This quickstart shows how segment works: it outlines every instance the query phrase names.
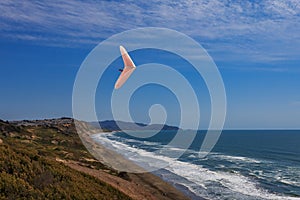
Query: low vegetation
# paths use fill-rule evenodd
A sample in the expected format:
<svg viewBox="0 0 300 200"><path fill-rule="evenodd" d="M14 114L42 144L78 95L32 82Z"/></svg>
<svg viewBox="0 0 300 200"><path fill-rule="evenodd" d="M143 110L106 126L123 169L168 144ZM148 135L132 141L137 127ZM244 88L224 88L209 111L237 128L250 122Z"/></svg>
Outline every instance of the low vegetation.
<svg viewBox="0 0 300 200"><path fill-rule="evenodd" d="M63 161L70 160L78 163L83 166L95 169L101 169L113 175L121 175L112 169L108 168L94 159L85 149L76 133L72 119L63 118L59 120L53 121L49 120L44 123L37 123L28 121L16 122L10 122L0 121L0 199L130 199L129 197L107 184L93 177L70 168L62 163Z"/></svg>

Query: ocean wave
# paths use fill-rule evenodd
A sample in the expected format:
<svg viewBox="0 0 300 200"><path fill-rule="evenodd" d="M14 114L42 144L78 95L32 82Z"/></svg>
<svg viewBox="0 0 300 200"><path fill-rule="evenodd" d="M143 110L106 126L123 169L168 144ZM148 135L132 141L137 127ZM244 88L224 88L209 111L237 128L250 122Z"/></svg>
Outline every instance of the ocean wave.
<svg viewBox="0 0 300 200"><path fill-rule="evenodd" d="M177 161L170 164L166 169L191 181L203 187L203 184L206 189L210 186L217 185L221 184L223 187L223 195L222 192L222 188L216 189L215 187L216 194L209 194L205 191L199 191L193 187L189 188L195 193L200 196L205 196L209 198L217 199L221 195L220 199L224 199L225 196L233 198L243 198L239 195L243 195L251 197L266 199L273 199L271 200L280 199L298 199L300 198L278 195L270 192L260 187L258 183L255 182L249 178L242 175L237 172L233 173L227 172L222 172L214 171L204 168L201 166L196 165L179 161ZM229 195L228 193L230 191L225 191L227 187L231 191ZM219 190L220 194L217 194Z"/></svg>
<svg viewBox="0 0 300 200"><path fill-rule="evenodd" d="M260 187L259 183L252 179L243 175L236 171L227 172L221 171L215 171L208 169L203 166L177 160L163 155L159 155L156 153L133 147L118 141L114 140L108 138L108 134L102 134L93 138L98 142L114 150L140 165L148 170L163 168L189 181L190 183L184 181L179 183L177 178L176 181L177 184L181 184L188 188L192 192L199 196L215 199L233 198L238 199L244 198L253 199L266 199L279 200L286 199L295 200L300 198L280 195L272 193L267 190ZM238 156L232 156L216 153L212 153L212 157L220 159L256 163L261 163L261 160ZM177 148L172 150L181 150ZM149 145L153 145L150 141ZM167 180L171 182L173 180Z"/></svg>
<svg viewBox="0 0 300 200"><path fill-rule="evenodd" d="M236 162L234 161L239 161L247 163L258 163L256 164L262 163L262 160L246 157L240 156L235 156L220 154L216 154L212 155L209 155L212 157L225 160L230 161Z"/></svg>

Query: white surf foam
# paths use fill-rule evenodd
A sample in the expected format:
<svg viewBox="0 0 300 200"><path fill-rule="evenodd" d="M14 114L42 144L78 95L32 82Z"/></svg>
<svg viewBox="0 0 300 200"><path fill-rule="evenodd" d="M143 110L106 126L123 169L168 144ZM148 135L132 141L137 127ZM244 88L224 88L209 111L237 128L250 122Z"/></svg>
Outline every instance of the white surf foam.
<svg viewBox="0 0 300 200"><path fill-rule="evenodd" d="M221 172L212 171L201 166L183 162L177 161L170 164L166 169L191 181L200 185L205 185L207 188L210 183L217 183L221 184L225 187L232 191L233 194L238 193L252 197L275 200L276 199L298 199L300 198L283 196L271 193L259 187L258 183L252 182L254 181L242 175L237 173ZM199 193L199 191L195 190L193 192L199 195L205 195L205 192ZM207 196L210 198L216 199L216 196ZM224 200L224 196L219 198Z"/></svg>
<svg viewBox="0 0 300 200"><path fill-rule="evenodd" d="M215 154L210 156L213 157L221 159L230 161L235 162L240 162L238 161L242 162L251 163L256 163L258 164L262 162L262 160L255 159L247 157L239 156L235 156L220 154Z"/></svg>
<svg viewBox="0 0 300 200"><path fill-rule="evenodd" d="M190 189L194 193L199 196L216 199L224 199L225 195L228 198L236 198L236 193L258 199L285 200L283 199L295 200L300 198L294 197L283 196L268 192L268 191L260 187L259 184L248 178L238 173L215 171L210 170L202 166L180 161L164 156L155 154L154 152L149 152L141 149L135 148L121 142L108 139L106 134L102 134L95 137L96 141L116 151L131 160L136 162L147 169L160 168L162 165L167 170L184 178L196 184L189 184L183 183L183 185ZM259 163L259 161L253 159L242 157L215 154L213 155L225 159L240 160L242 161ZM215 187L211 190L217 190L218 195L213 192L208 192L209 187Z"/></svg>

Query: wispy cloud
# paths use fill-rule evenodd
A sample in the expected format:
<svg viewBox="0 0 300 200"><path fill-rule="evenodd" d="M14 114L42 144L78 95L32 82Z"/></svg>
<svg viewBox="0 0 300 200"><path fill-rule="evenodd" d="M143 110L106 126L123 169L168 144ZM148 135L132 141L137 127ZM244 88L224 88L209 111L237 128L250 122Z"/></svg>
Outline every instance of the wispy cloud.
<svg viewBox="0 0 300 200"><path fill-rule="evenodd" d="M133 28L149 26L154 26L170 28L183 32L197 39L212 53L216 52L216 56L229 54L232 56L222 56L217 59L245 59L266 62L289 59L298 59L300 50L300 2L296 0L272 0L252 1L248 0L235 2L218 0L182 0L174 2L170 0L164 1L157 0L144 2L140 1L77 1L73 0L67 1L27 1L1 0L0 5L0 30L1 38L8 38L12 40L26 40L47 45L72 45L95 44L115 33Z"/></svg>

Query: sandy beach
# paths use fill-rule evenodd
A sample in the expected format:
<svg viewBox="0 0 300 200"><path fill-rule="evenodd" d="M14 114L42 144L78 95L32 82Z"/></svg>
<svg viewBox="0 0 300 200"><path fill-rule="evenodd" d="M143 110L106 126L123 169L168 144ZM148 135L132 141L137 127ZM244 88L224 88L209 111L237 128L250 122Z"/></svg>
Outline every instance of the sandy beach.
<svg viewBox="0 0 300 200"><path fill-rule="evenodd" d="M75 170L91 175L108 184L132 198L132 199L139 200L145 199L150 200L185 200L190 199L184 195L181 191L179 191L171 185L165 182L158 177L150 173L138 173L140 174L127 173L127 180L107 173L103 171L86 167L77 162L70 161L66 161L64 164Z"/></svg>
<svg viewBox="0 0 300 200"><path fill-rule="evenodd" d="M143 169L132 162L126 159L122 156L115 152L108 149L97 143L91 138L91 134L101 134L98 129L94 129L86 126L86 123L82 123L75 121L76 127L78 133L89 152L101 162L115 169L122 169L123 166L125 170L126 169L131 168L132 170L141 173L130 173L124 172L124 176L127 178L122 178L115 176L109 174L103 171L89 168L81 165L77 162L69 161L65 161L64 164L72 168L82 172L86 173L95 177L109 184L134 199L139 200L143 199L156 200L185 200L190 199L180 191L170 184L164 181L157 176L151 173L147 172Z"/></svg>

